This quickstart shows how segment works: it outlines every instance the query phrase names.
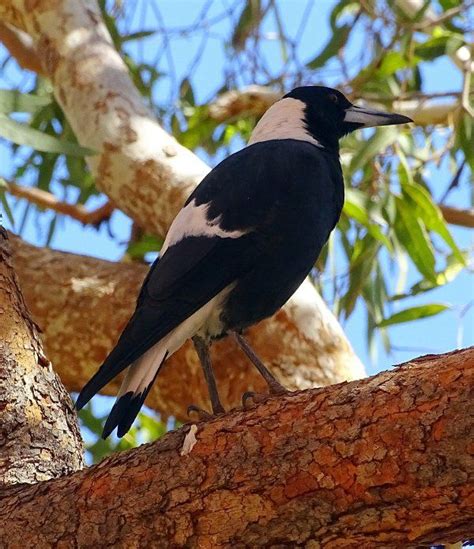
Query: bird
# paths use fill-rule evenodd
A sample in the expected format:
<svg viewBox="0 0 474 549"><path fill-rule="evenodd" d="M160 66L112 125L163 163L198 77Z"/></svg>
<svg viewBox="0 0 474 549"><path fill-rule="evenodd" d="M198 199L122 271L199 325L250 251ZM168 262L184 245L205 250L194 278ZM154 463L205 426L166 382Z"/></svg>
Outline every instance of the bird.
<svg viewBox="0 0 474 549"><path fill-rule="evenodd" d="M138 296L135 310L113 349L97 372L83 388L76 402L79 411L98 391L122 371L126 371L119 393L105 424L102 436L106 439L116 428L119 438L129 431L165 361L189 339L193 341L207 383L212 410L211 416L224 413L212 368L209 350L213 340L231 336L264 378L272 395L287 392L258 357L245 338L244 333L247 328L272 315L285 304L311 270L340 217L344 200L344 182L339 157L339 140L348 133L361 128L408 123L413 121L404 115L385 112L353 104L338 90L322 86L301 86L292 90L268 108L254 128L247 146L226 158L210 171L190 195L170 226L158 258L151 266ZM205 411L192 407L205 416Z"/></svg>

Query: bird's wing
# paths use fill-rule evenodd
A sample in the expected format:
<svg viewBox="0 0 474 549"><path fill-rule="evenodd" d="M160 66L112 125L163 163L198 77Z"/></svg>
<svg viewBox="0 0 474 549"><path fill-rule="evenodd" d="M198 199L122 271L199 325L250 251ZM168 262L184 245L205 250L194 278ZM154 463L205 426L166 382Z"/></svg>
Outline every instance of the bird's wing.
<svg viewBox="0 0 474 549"><path fill-rule="evenodd" d="M270 160L256 150L257 144L230 157L212 170L190 197L170 228L163 249L164 253L153 265L143 285L137 301L137 307L114 348L98 371L83 389L76 403L79 410L106 384L225 288L252 268L265 245L265 234L258 230L274 215L275 206L278 202L277 192L272 197L261 183L269 178L265 167Z"/></svg>

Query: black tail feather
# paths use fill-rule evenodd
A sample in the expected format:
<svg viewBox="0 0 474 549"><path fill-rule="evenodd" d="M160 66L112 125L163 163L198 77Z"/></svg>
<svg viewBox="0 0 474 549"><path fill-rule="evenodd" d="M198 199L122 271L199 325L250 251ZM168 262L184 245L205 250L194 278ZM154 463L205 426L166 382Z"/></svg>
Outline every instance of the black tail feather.
<svg viewBox="0 0 474 549"><path fill-rule="evenodd" d="M117 426L117 435L121 438L128 432L137 416L162 366L168 355L167 351L160 365L158 368L152 381L142 393L136 394L132 392L128 392L117 399L107 419L103 429L102 438L106 439Z"/></svg>

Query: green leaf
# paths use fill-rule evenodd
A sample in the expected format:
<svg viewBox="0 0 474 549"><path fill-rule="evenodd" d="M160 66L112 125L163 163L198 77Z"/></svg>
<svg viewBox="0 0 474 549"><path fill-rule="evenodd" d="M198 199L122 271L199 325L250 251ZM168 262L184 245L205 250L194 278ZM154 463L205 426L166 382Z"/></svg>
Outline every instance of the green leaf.
<svg viewBox="0 0 474 549"><path fill-rule="evenodd" d="M3 208L8 219L13 228L15 227L14 217L10 207L8 201L6 194L7 185L5 181L0 176L0 202L3 206ZM0 212L0 226L2 223L2 216Z"/></svg>
<svg viewBox="0 0 474 549"><path fill-rule="evenodd" d="M121 43L123 44L130 41L146 38L153 35L157 33L157 31L155 30L142 30L144 31L139 31L122 36L119 37Z"/></svg>
<svg viewBox="0 0 474 549"><path fill-rule="evenodd" d="M409 308L394 314L388 318L385 319L378 324L379 328L411 321L436 315L444 311L450 307L444 304L428 304L430 305L425 305Z"/></svg>
<svg viewBox="0 0 474 549"><path fill-rule="evenodd" d="M376 154L382 152L390 145L397 141L400 129L390 127L388 128L384 128L378 129L372 137L363 143L360 149L356 151L351 161L349 168L351 172L354 172L366 165Z"/></svg>
<svg viewBox="0 0 474 549"><path fill-rule="evenodd" d="M234 29L231 39L231 43L234 48L238 50L243 49L244 46L247 39L255 28L261 23L261 4L260 0L246 0L245 5L241 13L238 21Z"/></svg>
<svg viewBox="0 0 474 549"><path fill-rule="evenodd" d="M325 65L327 61L337 54L341 48L345 45L349 37L352 27L351 25L343 25L332 33L332 37L330 39L318 55L305 65L310 69L316 69Z"/></svg>
<svg viewBox="0 0 474 549"><path fill-rule="evenodd" d="M39 151L56 153L61 154L68 154L74 156L82 156L96 154L92 150L78 145L74 143L68 142L44 133L24 124L18 123L0 112L0 136L1 136L19 145L24 145L29 146Z"/></svg>
<svg viewBox="0 0 474 549"><path fill-rule="evenodd" d="M413 59L409 62L407 58L401 53L397 51L391 51L386 54L383 58L380 66L378 72L378 76L388 76L393 74L397 71L401 69L407 68L413 65L417 61Z"/></svg>
<svg viewBox="0 0 474 549"><path fill-rule="evenodd" d="M450 248L460 263L465 265L465 259L450 233L441 211L437 205L433 202L432 198L426 189L420 185L407 183L402 186L402 191L405 196L410 198L416 204L415 215L422 219L428 229L438 234L446 243Z"/></svg>
<svg viewBox="0 0 474 549"><path fill-rule="evenodd" d="M392 253L393 251L393 247L391 242L376 223L370 219L369 214L361 199L362 199L358 192L353 189L346 189L346 197L343 210L347 215L365 227L372 236L379 241Z"/></svg>
<svg viewBox="0 0 474 549"><path fill-rule="evenodd" d="M35 112L42 107L50 104L54 101L50 95L43 95L41 96L33 94L21 93L15 90L10 90L0 89L0 113L23 112Z"/></svg>
<svg viewBox="0 0 474 549"><path fill-rule="evenodd" d="M134 259L142 259L147 253L160 251L164 240L159 239L152 235L145 235L138 241L130 244L127 250L127 255Z"/></svg>
<svg viewBox="0 0 474 549"><path fill-rule="evenodd" d="M339 0L336 4L334 8L331 13L329 22L333 32L339 32L339 28L338 23L341 17L347 14L352 14L356 12L360 7L360 3L356 1L352 0Z"/></svg>
<svg viewBox="0 0 474 549"><path fill-rule="evenodd" d="M394 224L394 228L397 238L404 247L413 261L420 273L431 282L436 283L435 258L433 247L424 226L414 214L413 210L401 197L395 197L396 205L396 215Z"/></svg>
<svg viewBox="0 0 474 549"><path fill-rule="evenodd" d="M416 46L414 52L416 56L424 60L432 60L445 54L457 49L462 46L464 42L461 36L452 33L448 33L443 35L430 38L425 42Z"/></svg>
<svg viewBox="0 0 474 549"><path fill-rule="evenodd" d="M445 285L454 280L457 276L464 268L464 264L461 264L452 254L448 258L446 267L443 272L436 273L436 279L434 283L425 279L421 280L413 285L406 293L394 295L390 297L390 301L395 301L427 292L435 288Z"/></svg>

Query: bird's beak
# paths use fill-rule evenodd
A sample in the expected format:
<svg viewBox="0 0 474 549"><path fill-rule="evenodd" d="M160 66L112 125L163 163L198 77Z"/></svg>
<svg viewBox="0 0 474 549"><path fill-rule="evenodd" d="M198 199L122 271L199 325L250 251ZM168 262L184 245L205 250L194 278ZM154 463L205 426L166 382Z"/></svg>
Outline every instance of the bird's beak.
<svg viewBox="0 0 474 549"><path fill-rule="evenodd" d="M344 122L357 124L360 127L370 127L410 123L414 121L406 116L394 113L389 113L369 108L352 105L345 112Z"/></svg>

